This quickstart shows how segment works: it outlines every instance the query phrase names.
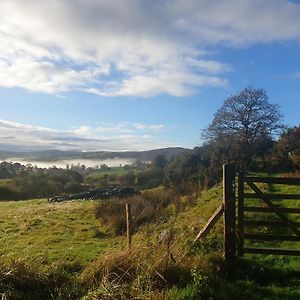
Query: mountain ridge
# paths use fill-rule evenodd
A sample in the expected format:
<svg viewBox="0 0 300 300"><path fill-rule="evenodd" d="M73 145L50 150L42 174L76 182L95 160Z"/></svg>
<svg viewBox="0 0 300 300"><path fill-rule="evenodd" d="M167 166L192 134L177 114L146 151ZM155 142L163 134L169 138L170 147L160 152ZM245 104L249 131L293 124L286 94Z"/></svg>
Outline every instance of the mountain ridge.
<svg viewBox="0 0 300 300"><path fill-rule="evenodd" d="M47 150L35 151L22 152L10 151L0 151L0 160L5 160L11 158L27 159L31 159L37 161L55 161L65 159L102 159L125 158L130 158L145 161L149 161L153 160L156 156L161 155L165 156L168 159L180 153L187 151L191 151L191 149L180 147L168 147L166 148L154 149L150 150L138 151L91 151L87 152L77 151Z"/></svg>

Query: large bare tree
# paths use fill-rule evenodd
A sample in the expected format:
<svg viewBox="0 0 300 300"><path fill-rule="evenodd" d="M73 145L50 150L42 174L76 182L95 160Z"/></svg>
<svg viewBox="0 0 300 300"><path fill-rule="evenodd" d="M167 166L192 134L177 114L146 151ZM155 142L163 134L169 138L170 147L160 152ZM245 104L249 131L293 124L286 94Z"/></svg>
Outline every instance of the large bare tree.
<svg viewBox="0 0 300 300"><path fill-rule="evenodd" d="M204 130L203 135L209 142L214 142L220 145L230 147L244 159L249 157L254 154L255 149L255 145L271 138L275 134L279 133L283 126L281 122L282 118L278 105L276 104L269 103L267 93L262 89L256 89L249 87L236 94L231 96L225 100L221 108L216 112L212 121L206 129Z"/></svg>

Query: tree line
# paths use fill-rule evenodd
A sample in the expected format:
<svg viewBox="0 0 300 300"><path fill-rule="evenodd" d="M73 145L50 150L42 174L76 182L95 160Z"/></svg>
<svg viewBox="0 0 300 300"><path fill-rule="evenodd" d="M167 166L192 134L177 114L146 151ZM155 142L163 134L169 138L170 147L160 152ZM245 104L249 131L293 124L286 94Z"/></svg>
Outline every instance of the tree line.
<svg viewBox="0 0 300 300"><path fill-rule="evenodd" d="M282 123L283 118L278 105L270 103L265 90L248 87L236 94L232 95L225 100L223 104L216 112L210 124L202 131L203 145L194 148L167 159L164 155L157 155L150 164L138 161L133 165L124 167L125 173L119 174L105 174L110 169L104 165L98 170L81 166L75 166L64 169L54 167L47 169L38 168L30 165L24 166L18 163L1 162L0 167L0 179L7 179L0 181L0 199L23 199L45 197L66 193L74 193L89 189L96 188L123 186L133 187L141 190L154 188L163 185L166 189L170 189L180 194L198 192L211 187L221 181L222 171L222 164L229 162L234 163L238 169L248 172L300 172L300 125L289 128ZM102 177L92 175L100 170L104 172Z"/></svg>
<svg viewBox="0 0 300 300"><path fill-rule="evenodd" d="M243 170L247 172L296 172L300 170L300 126L289 128L283 124L279 105L270 103L266 91L262 89L257 89L249 87L236 94L231 96L225 100L222 106L218 109L209 125L203 130L202 135L204 142L202 146L196 147L190 152L179 155L170 162L167 167L165 179L165 185L177 190L178 192L185 193L210 188L221 180L222 173L222 164L228 162L234 163L239 170Z"/></svg>
<svg viewBox="0 0 300 300"><path fill-rule="evenodd" d="M0 165L0 179L2 179L0 187L0 200L21 200L33 198L50 197L54 195L62 193L77 192L81 191L82 189L83 176L79 173L73 170L57 168L56 167L45 169L47 168L40 168L30 165L23 165L19 163L2 162Z"/></svg>

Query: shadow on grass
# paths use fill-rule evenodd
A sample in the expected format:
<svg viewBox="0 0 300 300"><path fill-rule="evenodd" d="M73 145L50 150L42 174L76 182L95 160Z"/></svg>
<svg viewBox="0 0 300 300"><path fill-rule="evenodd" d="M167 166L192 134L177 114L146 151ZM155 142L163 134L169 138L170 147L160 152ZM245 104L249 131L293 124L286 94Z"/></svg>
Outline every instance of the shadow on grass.
<svg viewBox="0 0 300 300"><path fill-rule="evenodd" d="M231 264L229 264L222 262L220 266L220 272L214 279L215 286L214 288L218 294L218 290L222 290L222 294L218 295L215 299L285 299L293 300L300 299L300 271L296 269L283 269L275 266L273 267L270 266L270 261L261 261L263 262L247 259L240 259Z"/></svg>
<svg viewBox="0 0 300 300"><path fill-rule="evenodd" d="M299 286L300 285L299 281L300 277L300 270L292 269L285 269L274 266L270 266L270 262L268 261L263 262L255 261L248 259L240 259L232 264L228 264L224 263L221 267L222 272L228 279L233 280L250 280L262 285L267 284L273 283L280 284L284 286L286 283L290 283L294 281L298 281Z"/></svg>

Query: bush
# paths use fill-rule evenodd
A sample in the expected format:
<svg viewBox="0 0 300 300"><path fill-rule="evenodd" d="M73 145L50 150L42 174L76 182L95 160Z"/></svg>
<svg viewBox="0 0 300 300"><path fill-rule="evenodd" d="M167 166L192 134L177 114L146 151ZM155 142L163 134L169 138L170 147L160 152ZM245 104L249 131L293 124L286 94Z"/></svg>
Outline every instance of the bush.
<svg viewBox="0 0 300 300"><path fill-rule="evenodd" d="M108 201L102 201L97 204L95 208L95 212L96 218L100 219L104 222L103 223L108 225L114 235L121 235L125 233L126 225L125 207L125 203L124 200L116 199L112 199Z"/></svg>
<svg viewBox="0 0 300 300"><path fill-rule="evenodd" d="M177 212L177 207L181 207L179 198L172 193L167 191L159 191L153 192L148 191L141 195L123 199L113 199L99 202L96 206L95 209L96 218L100 219L109 226L114 235L121 235L126 233L126 221L125 204L129 203L131 206L133 225L134 230L138 230L141 225L151 223L160 222L162 218L167 218L169 214L166 208L172 204L174 204Z"/></svg>
<svg viewBox="0 0 300 300"><path fill-rule="evenodd" d="M141 172L140 171L137 175L137 183L140 188L148 189L157 187L163 183L164 179L164 173L163 169L159 168L154 168L152 169Z"/></svg>
<svg viewBox="0 0 300 300"><path fill-rule="evenodd" d="M175 284L185 284L192 280L191 273L187 266L170 260L168 250L165 246L149 245L147 248L139 246L132 248L131 252L119 253L110 253L103 255L96 261L89 265L82 273L80 278L84 285L88 287L97 288L89 292L85 300L97 299L163 299L164 289Z"/></svg>
<svg viewBox="0 0 300 300"><path fill-rule="evenodd" d="M31 261L29 262L17 261L13 262L9 265L0 262L0 293L1 299L30 299L34 300L43 299L48 300L55 299L59 300L66 299L78 299L78 297L83 296L86 292L85 288L75 277L71 277L74 272L74 267L66 264L50 268L46 271L39 265ZM76 265L77 271L83 267Z"/></svg>
<svg viewBox="0 0 300 300"><path fill-rule="evenodd" d="M6 187L0 187L0 200L15 200L19 198L19 195L17 193Z"/></svg>
<svg viewBox="0 0 300 300"><path fill-rule="evenodd" d="M81 191L82 191L82 187L81 184L75 181L69 181L71 182L67 182L64 186L64 191L70 193L77 193Z"/></svg>

